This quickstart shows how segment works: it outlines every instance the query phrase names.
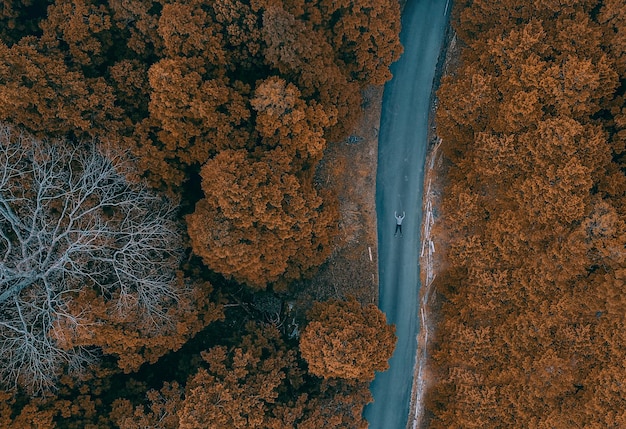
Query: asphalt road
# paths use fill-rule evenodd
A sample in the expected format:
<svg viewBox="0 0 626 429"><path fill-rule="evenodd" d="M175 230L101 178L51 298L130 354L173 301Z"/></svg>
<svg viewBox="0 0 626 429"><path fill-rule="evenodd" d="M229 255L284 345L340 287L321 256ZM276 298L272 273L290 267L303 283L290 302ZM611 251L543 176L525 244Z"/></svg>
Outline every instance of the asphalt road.
<svg viewBox="0 0 626 429"><path fill-rule="evenodd" d="M402 19L401 41L404 47L403 56L390 67L394 77L385 85L379 133L379 146L376 199L378 227L379 277L379 306L386 315L388 322L396 325L397 347L390 361L390 370L377 374L371 385L374 401L365 408L364 415L371 429L405 429L408 419L419 326L418 310L419 284L419 248L424 165L427 146L428 115L435 71L447 24L450 5L446 0L407 0ZM394 237L395 222L394 211L407 212L403 224L403 237Z"/></svg>

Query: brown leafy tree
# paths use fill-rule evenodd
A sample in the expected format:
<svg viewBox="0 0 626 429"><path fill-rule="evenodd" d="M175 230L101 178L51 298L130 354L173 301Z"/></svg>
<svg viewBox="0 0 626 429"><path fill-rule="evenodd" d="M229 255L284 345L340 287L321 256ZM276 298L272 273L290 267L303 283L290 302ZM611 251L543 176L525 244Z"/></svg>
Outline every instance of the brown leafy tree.
<svg viewBox="0 0 626 429"><path fill-rule="evenodd" d="M308 315L309 321L300 340L300 352L309 365L309 373L326 378L340 378L367 381L373 380L375 371L383 371L388 368L388 360L391 356L395 347L395 326L387 325L385 316L373 303L363 307L355 299L347 301L331 300L324 303L315 303Z"/></svg>
<svg viewBox="0 0 626 429"><path fill-rule="evenodd" d="M177 383L167 383L158 391L150 390L146 398L149 405L148 412L141 406L134 407L130 401L123 399L116 400L113 407L112 418L123 429L136 429L148 426L158 428L261 428L284 429L296 427L296 422L302 418L305 406L306 395L300 396L297 391L303 384L303 372L298 366L295 350L288 348L277 329L272 325L262 327L249 322L243 334L235 346L215 346L202 353L194 372L189 376L184 389Z"/></svg>
<svg viewBox="0 0 626 429"><path fill-rule="evenodd" d="M126 399L119 399L114 402L110 416L112 421L123 429L135 429L150 427L163 429L186 428L225 428L312 429L321 427L344 428L367 428L367 423L362 416L363 406L371 400L367 382L340 379L322 380L307 375L295 350L286 343L274 325L258 325L251 322L246 325L243 335L228 346L217 345L203 352L184 386L177 383L165 383L161 389L148 391L144 403L136 404Z"/></svg>
<svg viewBox="0 0 626 429"><path fill-rule="evenodd" d="M0 397L1 401L0 410L0 425L5 428L26 429L54 429L56 426L54 419L58 414L56 410L48 406L47 402L41 398L34 399L21 408L20 412L15 413L11 406L15 404L15 398L12 392L0 391Z"/></svg>
<svg viewBox="0 0 626 429"><path fill-rule="evenodd" d="M369 425L362 415L364 406L372 400L368 382L361 382L353 380L337 379L324 379L316 390L304 396L305 402L305 413L302 419L297 425L297 429L313 429L325 427L348 429L366 429Z"/></svg>
<svg viewBox="0 0 626 429"><path fill-rule="evenodd" d="M382 0L376 1L336 1L320 0L306 4L305 10L311 13L313 26L324 30L342 67L348 72L350 77L356 80L376 85L381 85L392 77L387 66L399 58L403 50L399 40L400 20L400 6L399 2Z"/></svg>
<svg viewBox="0 0 626 429"><path fill-rule="evenodd" d="M621 77L626 76L626 33L624 24L626 21L626 12L623 7L623 0L610 0L602 3L598 20L602 25L604 30L603 39L603 43L611 53L617 67L617 71Z"/></svg>
<svg viewBox="0 0 626 429"><path fill-rule="evenodd" d="M328 139L335 140L346 135L352 128L358 116L358 111L355 107L360 105L361 99L359 92L360 87L357 81L352 81L334 58L332 46L320 31L315 30L307 21L298 19L286 10L276 7L268 7L263 12L261 34L267 47L264 52L265 60L268 64L279 71L281 75L292 76L305 98L316 97L325 109L330 110L335 109L337 113L337 121L336 126L327 131Z"/></svg>
<svg viewBox="0 0 626 429"><path fill-rule="evenodd" d="M264 144L264 150L271 150L280 146L292 159L292 172L298 174L311 168L321 159L326 145L324 131L335 122L336 118L333 113L329 114L317 103L313 101L306 103L301 97L301 93L295 85L289 84L283 79L276 77L271 77L259 83L250 102L256 113L256 129L261 137Z"/></svg>
<svg viewBox="0 0 626 429"><path fill-rule="evenodd" d="M206 64L219 70L227 64L227 54L224 49L222 28L198 1L185 2L181 1L164 4L159 18L158 33L162 37L164 45L164 52L167 57L196 57L203 56L206 60Z"/></svg>
<svg viewBox="0 0 626 429"><path fill-rule="evenodd" d="M108 51L112 46L110 13L105 5L95 5L89 0L70 1L56 0L52 5L48 7L46 19L41 22L43 33L40 40L48 49L53 48L59 49L60 45L64 44L70 55L76 63L90 70L106 61Z"/></svg>
<svg viewBox="0 0 626 429"><path fill-rule="evenodd" d="M298 278L323 262L332 249L332 242L337 230L335 207L322 199L315 189L310 188L290 172L289 159L280 149L267 153L259 162L251 159L245 151L223 151L204 165L201 172L203 179L202 186L206 197L197 203L195 212L187 217L188 230L194 252L212 269L256 288L264 288L268 283L285 282Z"/></svg>
<svg viewBox="0 0 626 429"><path fill-rule="evenodd" d="M165 382L162 388L158 390L149 390L146 394L149 410L147 410L142 406L133 407L133 405L128 399L116 399L113 403L110 415L111 420L121 429L141 429L145 428L162 429L178 429L180 425L178 414L183 398L184 390L177 382Z"/></svg>
<svg viewBox="0 0 626 429"><path fill-rule="evenodd" d="M148 66L140 61L135 59L128 60L123 59L108 67L107 72L107 78L114 90L114 95L118 105L122 106L127 116L120 125L120 133L124 135L132 134L130 130L133 126L148 114L149 93Z"/></svg>
<svg viewBox="0 0 626 429"><path fill-rule="evenodd" d="M163 41L158 33L159 9L160 11L161 1L149 2L145 2L129 0L109 0L108 5L111 15L111 20L116 30L121 33L121 40L118 40L116 44L118 49L124 45L135 55L131 55L136 59L141 59L149 65L148 60L163 50Z"/></svg>
<svg viewBox="0 0 626 429"><path fill-rule="evenodd" d="M240 344L232 349L222 346L217 346L201 354L205 364L188 380L185 391L185 398L178 413L181 428L258 428L273 427L271 409L280 401L279 397L290 389L290 385L298 386L302 375L296 364L295 352L286 348L276 328L271 326L263 329L249 327L252 331L243 337Z"/></svg>
<svg viewBox="0 0 626 429"><path fill-rule="evenodd" d="M149 177L164 178L167 184L179 186L185 178L184 169L192 165L202 165L219 150L245 147L248 135L242 124L248 119L249 111L239 89L231 88L226 79L207 79L197 72L198 59L177 58L164 59L152 65L148 72L150 91L149 111L151 116L144 120L137 129L132 139L136 141L135 148L145 169L153 172Z"/></svg>
<svg viewBox="0 0 626 429"><path fill-rule="evenodd" d="M0 120L23 127L39 136L60 136L73 134L82 136L109 135L118 128L120 109L116 106L112 89L102 77L87 78L82 72L69 68L62 56L57 53L51 55L35 38L25 38L10 48L0 42L0 110Z"/></svg>

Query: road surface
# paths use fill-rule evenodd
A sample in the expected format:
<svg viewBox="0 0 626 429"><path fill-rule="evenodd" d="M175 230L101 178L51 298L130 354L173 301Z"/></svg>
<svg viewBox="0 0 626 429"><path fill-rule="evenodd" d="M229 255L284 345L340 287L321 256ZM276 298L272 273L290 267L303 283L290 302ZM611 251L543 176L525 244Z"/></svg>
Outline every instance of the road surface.
<svg viewBox="0 0 626 429"><path fill-rule="evenodd" d="M379 306L386 315L388 322L396 325L397 345L388 371L377 374L371 385L374 401L365 408L364 415L371 429L405 429L408 419L419 323L418 315L419 279L419 241L424 163L427 146L427 132L431 93L435 71L447 24L450 5L446 0L407 0L402 19L401 41L404 47L403 56L390 67L394 78L385 85L380 125L376 199L378 226L379 278ZM394 211L407 212L403 224L403 237L394 237L395 222Z"/></svg>

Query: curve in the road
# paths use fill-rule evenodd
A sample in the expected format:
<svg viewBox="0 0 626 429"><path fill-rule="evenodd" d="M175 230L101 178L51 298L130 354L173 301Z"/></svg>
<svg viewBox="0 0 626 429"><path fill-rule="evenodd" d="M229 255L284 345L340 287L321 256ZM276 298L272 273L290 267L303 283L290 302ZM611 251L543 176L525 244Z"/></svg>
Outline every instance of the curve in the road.
<svg viewBox="0 0 626 429"><path fill-rule="evenodd" d="M403 10L401 36L404 52L400 59L390 67L394 77L385 85L379 135L379 148L376 199L378 226L379 278L379 306L386 315L388 322L396 325L397 346L389 362L390 369L377 375L371 386L374 402L365 407L364 414L371 429L405 429L408 419L419 325L418 315L419 277L418 257L424 163L427 146L428 115L435 71L447 24L450 5L447 0L408 0ZM407 212L403 224L403 237L394 237L395 222L394 211Z"/></svg>

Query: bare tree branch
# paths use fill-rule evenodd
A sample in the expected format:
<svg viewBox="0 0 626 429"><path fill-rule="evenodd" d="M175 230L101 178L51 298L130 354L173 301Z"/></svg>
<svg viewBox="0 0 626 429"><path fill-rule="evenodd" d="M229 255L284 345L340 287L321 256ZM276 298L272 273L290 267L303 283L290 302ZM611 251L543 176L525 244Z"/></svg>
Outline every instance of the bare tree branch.
<svg viewBox="0 0 626 429"><path fill-rule="evenodd" d="M0 124L0 381L40 393L53 387L56 376L63 367L77 369L93 360L93 354L84 347L64 348L59 340L68 336L59 326L85 327L87 318L69 311L70 304L83 289L92 288L122 314L136 312L156 329L167 324L166 311L179 298L175 285L175 271L181 256L178 229L173 219L175 208L170 202L149 192L142 183L131 183L127 178L126 164L120 156L99 151L94 143L78 145L65 141L51 143L39 141L10 127Z"/></svg>

